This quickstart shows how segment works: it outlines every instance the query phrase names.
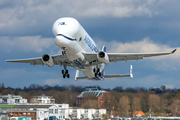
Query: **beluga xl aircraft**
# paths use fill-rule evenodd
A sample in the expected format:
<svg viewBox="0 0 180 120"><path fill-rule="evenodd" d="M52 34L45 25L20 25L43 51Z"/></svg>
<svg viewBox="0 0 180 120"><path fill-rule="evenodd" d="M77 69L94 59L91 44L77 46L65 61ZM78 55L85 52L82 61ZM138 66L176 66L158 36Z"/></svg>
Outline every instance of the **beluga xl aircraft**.
<svg viewBox="0 0 180 120"><path fill-rule="evenodd" d="M173 54L176 50L176 49L170 52L164 52L142 53L110 53L106 52L106 46L103 46L102 49L99 49L96 44L93 40L80 24L76 19L68 17L57 19L53 25L52 30L55 37L55 44L62 49L62 54L52 55L46 54L42 55L42 57L23 59L7 60L4 61L8 62L29 63L32 65L46 65L50 67L52 67L55 65L59 65L64 67L64 70L62 70L63 78L69 78L70 76L67 69L67 66L74 67L76 70L75 80L83 79L94 80L104 80L105 78L124 77L133 77L132 70L132 64L130 67L130 73L128 74L122 75L124 74L120 74L114 75L116 74L109 75L105 74L105 70L104 69L106 64L108 64L112 62L134 60L144 59L142 58L157 56ZM79 71L83 72L85 76L80 77L79 75Z"/></svg>

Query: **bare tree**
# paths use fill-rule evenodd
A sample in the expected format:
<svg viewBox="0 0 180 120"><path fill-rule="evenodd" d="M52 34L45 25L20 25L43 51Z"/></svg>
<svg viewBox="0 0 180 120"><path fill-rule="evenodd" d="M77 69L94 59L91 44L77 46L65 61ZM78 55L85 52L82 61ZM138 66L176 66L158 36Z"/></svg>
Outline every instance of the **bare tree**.
<svg viewBox="0 0 180 120"><path fill-rule="evenodd" d="M119 112L124 115L127 116L129 115L130 105L130 101L129 97L126 96L122 96L124 97L120 98L119 102L118 107Z"/></svg>
<svg viewBox="0 0 180 120"><path fill-rule="evenodd" d="M149 105L150 109L154 112L158 112L160 109L160 97L159 96L154 94L150 94L149 97Z"/></svg>
<svg viewBox="0 0 180 120"><path fill-rule="evenodd" d="M141 109L141 99L138 97L134 97L132 101L132 111L140 111Z"/></svg>
<svg viewBox="0 0 180 120"><path fill-rule="evenodd" d="M114 96L109 93L110 92L106 92L104 93L100 96L98 98L98 107L100 108L104 108L109 110L110 112L113 108L114 110L114 105L115 101Z"/></svg>
<svg viewBox="0 0 180 120"><path fill-rule="evenodd" d="M174 99L174 100L170 107L171 112L173 116L179 116L180 114L180 100L178 99Z"/></svg>

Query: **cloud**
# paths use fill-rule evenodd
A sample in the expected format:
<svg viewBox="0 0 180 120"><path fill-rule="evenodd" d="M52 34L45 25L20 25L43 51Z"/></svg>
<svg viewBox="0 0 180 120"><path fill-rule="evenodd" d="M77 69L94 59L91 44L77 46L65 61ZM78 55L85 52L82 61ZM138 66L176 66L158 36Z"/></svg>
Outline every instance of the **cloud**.
<svg viewBox="0 0 180 120"><path fill-rule="evenodd" d="M35 1L26 1L22 2L21 0L16 0L18 1L14 2L8 0L4 2L1 1L1 5L0 12L1 16L0 23L0 32L2 33L4 29L4 31L9 32L14 31L18 29L22 31L28 29L26 28L33 29L30 27L36 27L35 31L43 27L50 26L50 24L48 23L55 21L57 18L65 16L70 16L78 18L82 18L103 17L115 17L119 18L137 16L146 16L151 17L158 14L161 9L157 9L159 5L168 4L169 2L166 1L144 0L138 0L134 1L130 0L97 0L93 2L90 0L85 0L87 1L81 0L74 1L60 0L55 0L49 1L45 0L43 1L39 0ZM170 2L172 4L174 2ZM40 26L42 27L37 27Z"/></svg>
<svg viewBox="0 0 180 120"><path fill-rule="evenodd" d="M137 17L152 18L155 16L163 15L168 16L177 13L174 11L179 11L179 7L176 2L165 0L155 1L157 0L138 0L134 1L130 0L97 0L93 2L90 0L83 1L85 0L68 1L66 0L55 0L47 1L49 0L40 1L42 0L30 1L26 1L22 2L21 0L16 0L18 1L14 2L7 0L0 2L0 12L1 16L0 23L0 33L5 36L10 35L23 35L27 36L34 35L48 36L52 35L51 30L52 25L55 20L61 17L73 17L77 19L83 23L83 20L88 20L92 18L100 18L96 22L100 21L101 23L107 21L107 18L126 18ZM165 25L169 24L171 28L176 23L180 22L176 19L175 19L177 21L170 22L169 21L164 23ZM171 7L167 10L167 5ZM170 18L175 17L173 16L169 17ZM177 23L175 26L178 27ZM165 14L168 12L170 14ZM97 24L92 24L95 25Z"/></svg>
<svg viewBox="0 0 180 120"><path fill-rule="evenodd" d="M60 80L56 79L47 79L47 81L46 79L44 83L48 85L60 84L61 83Z"/></svg>
<svg viewBox="0 0 180 120"><path fill-rule="evenodd" d="M171 89L175 88L174 87L174 85L165 85L167 90L168 89L170 88Z"/></svg>
<svg viewBox="0 0 180 120"><path fill-rule="evenodd" d="M0 39L0 47L1 47L0 51L8 52L15 51L33 52L38 52L38 53L43 51L43 49L47 49L48 48L52 45L54 44L54 39L52 38L43 38L40 36L26 36L22 37L0 37L1 41Z"/></svg>

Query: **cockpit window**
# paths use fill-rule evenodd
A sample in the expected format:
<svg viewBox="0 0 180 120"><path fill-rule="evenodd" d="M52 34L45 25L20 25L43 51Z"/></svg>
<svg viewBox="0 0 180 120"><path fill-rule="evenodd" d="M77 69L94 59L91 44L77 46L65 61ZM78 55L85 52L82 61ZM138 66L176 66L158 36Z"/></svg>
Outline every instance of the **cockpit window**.
<svg viewBox="0 0 180 120"><path fill-rule="evenodd" d="M81 36L79 39L79 43L82 39L82 38Z"/></svg>
<svg viewBox="0 0 180 120"><path fill-rule="evenodd" d="M66 36L62 34L58 34L57 36L62 36L67 39L72 41L76 41L77 40Z"/></svg>

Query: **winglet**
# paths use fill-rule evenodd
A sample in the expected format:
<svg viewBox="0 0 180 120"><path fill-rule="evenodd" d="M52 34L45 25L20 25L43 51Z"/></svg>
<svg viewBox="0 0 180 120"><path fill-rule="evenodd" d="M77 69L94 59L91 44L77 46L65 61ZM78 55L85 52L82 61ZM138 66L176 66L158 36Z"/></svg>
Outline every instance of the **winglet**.
<svg viewBox="0 0 180 120"><path fill-rule="evenodd" d="M134 66L130 65L130 77L133 78L133 74L132 71L133 67Z"/></svg>
<svg viewBox="0 0 180 120"><path fill-rule="evenodd" d="M171 53L176 53L174 52L178 49L174 49Z"/></svg>
<svg viewBox="0 0 180 120"><path fill-rule="evenodd" d="M79 81L78 80L77 78L79 77L79 70L76 70L75 81Z"/></svg>

